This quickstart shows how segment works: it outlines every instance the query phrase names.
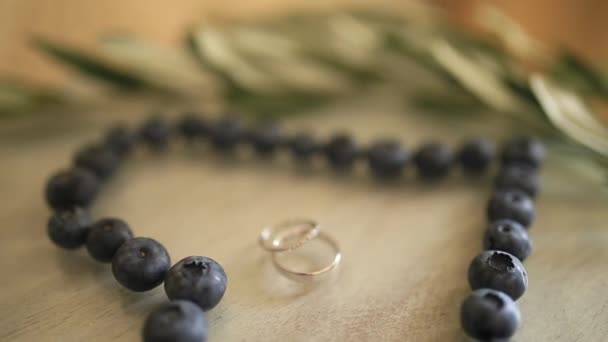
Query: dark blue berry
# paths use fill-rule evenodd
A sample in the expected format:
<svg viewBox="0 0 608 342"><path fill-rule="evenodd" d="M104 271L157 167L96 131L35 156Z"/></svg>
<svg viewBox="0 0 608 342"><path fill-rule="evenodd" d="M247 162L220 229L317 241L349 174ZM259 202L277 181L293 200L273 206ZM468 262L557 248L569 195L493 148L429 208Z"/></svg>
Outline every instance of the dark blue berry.
<svg viewBox="0 0 608 342"><path fill-rule="evenodd" d="M45 191L45 195L48 205L54 209L68 209L75 206L88 207L95 199L99 189L99 181L96 176L87 170L79 168L72 168L72 169L61 171L51 176L47 183Z"/></svg>
<svg viewBox="0 0 608 342"><path fill-rule="evenodd" d="M528 282L525 270L521 262L514 256L506 252L493 250L483 252L473 259L469 267L468 276L468 280L472 290L476 290L482 288L488 288L501 291L509 295L513 300L517 300L525 292Z"/></svg>
<svg viewBox="0 0 608 342"><path fill-rule="evenodd" d="M541 183L537 170L521 165L510 165L501 170L496 179L496 187L500 190L509 190L513 189L521 191L534 198L540 190Z"/></svg>
<svg viewBox="0 0 608 342"><path fill-rule="evenodd" d="M120 159L111 148L105 145L89 145L79 150L74 157L74 164L78 167L87 169L96 175L100 180L104 180L111 176L119 165Z"/></svg>
<svg viewBox="0 0 608 342"><path fill-rule="evenodd" d="M528 166L528 167L539 168L544 160L545 156L545 149L543 143L539 140L533 137L521 136L517 136L507 141L503 147L501 159L504 165L521 164Z"/></svg>
<svg viewBox="0 0 608 342"><path fill-rule="evenodd" d="M335 169L345 169L351 167L359 156L361 151L359 147L353 139L349 135L343 134L337 134L329 140L324 149L329 162Z"/></svg>
<svg viewBox="0 0 608 342"><path fill-rule="evenodd" d="M170 124L164 119L160 117L152 117L144 122L140 130L140 136L143 141L154 150L162 150L167 148L169 144L172 133L172 129Z"/></svg>
<svg viewBox="0 0 608 342"><path fill-rule="evenodd" d="M47 228L48 235L53 242L60 247L68 249L73 249L79 247L85 243L90 228L91 222L90 217L86 211L79 207L72 207L74 208L60 210L54 213L49 220Z"/></svg>
<svg viewBox="0 0 608 342"><path fill-rule="evenodd" d="M204 311L208 311L217 305L224 295L227 285L227 277L222 267L216 262L210 258L199 256L191 256L183 259L173 266L169 271L166 277L164 286L168 297L172 300L177 299L182 299L191 301L198 304Z"/></svg>
<svg viewBox="0 0 608 342"><path fill-rule="evenodd" d="M114 276L120 284L134 291L140 292L149 290L154 288L162 283L167 272L171 265L170 258L165 248L159 243L153 239L137 237L129 240L123 243L121 247L117 250L112 260L112 271Z"/></svg>
<svg viewBox="0 0 608 342"><path fill-rule="evenodd" d="M490 200L488 205L487 212L488 218L490 222L505 219L515 220L527 228L533 222L535 214L534 204L530 197L524 193L518 190L508 190L506 191L499 191L494 194Z"/></svg>
<svg viewBox="0 0 608 342"><path fill-rule="evenodd" d="M491 163L495 153L495 147L494 143L486 139L480 138L470 140L464 143L458 154L459 160L465 172L471 174L479 174L485 171Z"/></svg>
<svg viewBox="0 0 608 342"><path fill-rule="evenodd" d="M281 145L283 141L279 126L274 123L263 123L253 128L248 134L248 138L256 152L261 155L270 155Z"/></svg>
<svg viewBox="0 0 608 342"><path fill-rule="evenodd" d="M374 174L379 177L392 178L400 175L409 159L409 153L401 145L398 141L390 140L384 140L373 143L368 152L369 165Z"/></svg>
<svg viewBox="0 0 608 342"><path fill-rule="evenodd" d="M244 133L242 125L240 121L233 117L224 117L214 123L211 129L211 140L214 147L221 150L229 150L234 148L242 141Z"/></svg>
<svg viewBox="0 0 608 342"><path fill-rule="evenodd" d="M121 245L132 238L133 238L133 234L127 223L119 219L113 218L104 218L94 223L91 228L86 241L86 246L89 254L98 261L103 262L111 262L116 252Z"/></svg>
<svg viewBox="0 0 608 342"><path fill-rule="evenodd" d="M449 171L453 161L453 154L450 148L444 144L433 142L422 146L416 154L414 158L414 161L418 169L419 176L425 179L435 179L445 177Z"/></svg>
<svg viewBox="0 0 608 342"><path fill-rule="evenodd" d="M311 134L304 132L300 132L292 137L289 141L289 146L293 155L296 159L303 160L309 160L320 149L319 145Z"/></svg>
<svg viewBox="0 0 608 342"><path fill-rule="evenodd" d="M484 249L489 250L498 250L507 252L517 257L520 261L524 261L530 254L532 249L532 243L526 230L523 226L515 221L506 219L504 220L499 220L491 223L484 236Z"/></svg>
<svg viewBox="0 0 608 342"><path fill-rule="evenodd" d="M143 330L143 342L205 342L207 339L208 324L204 312L196 305L188 301L176 300L164 304L150 314L146 320Z"/></svg>
<svg viewBox="0 0 608 342"><path fill-rule="evenodd" d="M195 113L187 113L180 119L177 125L178 132L185 138L189 140L193 140L202 138L206 136L209 132L210 128L208 122L201 116Z"/></svg>
<svg viewBox="0 0 608 342"><path fill-rule="evenodd" d="M138 137L136 133L127 127L123 125L119 124L109 129L106 134L105 139L105 143L109 148L113 150L116 155L120 157L124 157L126 155L130 152L137 141Z"/></svg>
<svg viewBox="0 0 608 342"><path fill-rule="evenodd" d="M520 324L521 316L516 304L509 296L502 292L490 289L479 289L474 291L466 298L461 307L461 325L468 336L480 341L504 341L509 339L515 332Z"/></svg>

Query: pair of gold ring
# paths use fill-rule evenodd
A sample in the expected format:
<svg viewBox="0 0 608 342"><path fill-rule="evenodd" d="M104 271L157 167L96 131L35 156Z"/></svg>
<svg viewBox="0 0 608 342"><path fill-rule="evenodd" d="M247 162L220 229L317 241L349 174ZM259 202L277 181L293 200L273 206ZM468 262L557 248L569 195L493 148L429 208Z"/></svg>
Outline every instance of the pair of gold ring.
<svg viewBox="0 0 608 342"><path fill-rule="evenodd" d="M263 229L259 236L259 242L261 247L272 254L272 261L275 267L281 274L290 279L298 281L313 281L335 268L340 263L342 256L338 243L329 235L321 230L319 224L313 220L303 219L294 219L269 227ZM282 263L278 255L282 253L288 253L294 251L313 239L318 239L328 244L333 250L334 256L329 264L319 269L307 272L294 270L290 269Z"/></svg>

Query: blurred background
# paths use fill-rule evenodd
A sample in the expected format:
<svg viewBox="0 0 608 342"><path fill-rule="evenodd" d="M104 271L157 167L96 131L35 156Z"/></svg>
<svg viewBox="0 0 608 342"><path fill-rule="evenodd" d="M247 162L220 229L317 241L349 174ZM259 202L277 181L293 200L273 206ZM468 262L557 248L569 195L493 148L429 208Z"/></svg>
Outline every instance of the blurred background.
<svg viewBox="0 0 608 342"><path fill-rule="evenodd" d="M16 113L67 112L90 112L118 99L174 112L191 108L213 113L239 112L256 120L301 113L364 94L370 89L385 88L404 101L404 113L431 113L485 125L475 129L489 132L492 125L505 135L520 132L543 136L560 154L583 159L596 178L604 182L608 157L608 105L608 2L599 0L578 0L490 1L477 0L393 1L389 0L283 1L274 0L240 1L128 1L87 2L72 0L35 1L0 0L0 115L5 118L17 118ZM453 125L454 120L444 120L443 126Z"/></svg>
<svg viewBox="0 0 608 342"><path fill-rule="evenodd" d="M54 63L31 47L31 36L36 35L90 47L94 45L98 37L109 32L130 32L165 45L173 45L181 43L186 30L195 23L221 19L249 18L283 13L303 9L334 9L349 6L369 6L373 8L402 7L413 1L367 0L261 0L239 1L234 0L216 1L184 0L178 2L151 0L118 1L40 0L0 0L0 77L5 78L22 78L46 83L65 82L66 76L64 70L57 68ZM566 46L593 60L608 60L608 1L598 0L436 0L431 2L444 9L451 19L470 28L479 27L472 18L475 8L481 3L491 3L502 9L520 23L529 34L540 39L553 48Z"/></svg>

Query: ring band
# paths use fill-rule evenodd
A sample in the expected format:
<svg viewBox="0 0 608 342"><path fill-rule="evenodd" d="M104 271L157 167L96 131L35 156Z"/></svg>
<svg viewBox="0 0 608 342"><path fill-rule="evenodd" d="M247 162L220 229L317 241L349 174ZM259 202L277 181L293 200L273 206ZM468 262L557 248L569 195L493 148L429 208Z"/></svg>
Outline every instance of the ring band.
<svg viewBox="0 0 608 342"><path fill-rule="evenodd" d="M339 246L336 240L335 240L324 232L318 232L316 238L320 239L328 243L334 251L334 257L330 264L318 270L309 272L294 271L287 268L280 262L277 256L281 252L272 252L272 260L275 267L282 275L293 280L304 282L309 282L314 281L319 277L335 268L340 263L342 256ZM284 252L291 252L295 249L292 249Z"/></svg>
<svg viewBox="0 0 608 342"><path fill-rule="evenodd" d="M270 252L281 252L288 251L299 248L302 245L318 236L320 232L320 228L318 223L314 221L306 219L294 219L277 224L277 225L265 228L260 232L259 239L259 243L262 248ZM289 240L294 240L288 243Z"/></svg>

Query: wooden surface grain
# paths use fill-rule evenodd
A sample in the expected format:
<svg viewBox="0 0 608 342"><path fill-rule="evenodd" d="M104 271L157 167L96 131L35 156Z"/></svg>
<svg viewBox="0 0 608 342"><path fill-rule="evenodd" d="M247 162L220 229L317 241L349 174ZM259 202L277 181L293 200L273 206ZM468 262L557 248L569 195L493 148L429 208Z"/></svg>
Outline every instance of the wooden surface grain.
<svg viewBox="0 0 608 342"><path fill-rule="evenodd" d="M140 151L106 187L92 213L97 217L111 215L127 219L137 235L155 238L165 244L174 262L188 255L207 255L222 263L230 280L224 300L208 314L211 341L465 341L459 325L459 305L469 291L466 279L467 264L479 251L484 225L484 207L491 187L489 179L466 180L457 172L439 185L422 185L411 173L395 184L381 184L369 177L363 164L351 175L332 174L321 161L309 168L297 168L287 155L263 162L245 151L232 158L222 158L203 147L189 149L177 143L167 154L157 155ZM99 136L103 128L117 118L135 122L141 118L142 104L120 104L71 116L55 114L13 125L0 125L0 254L0 341L137 341L144 318L151 310L166 299L162 287L145 293L133 293L116 284L107 265L93 262L84 251L63 251L50 243L45 233L49 212L41 197L47 175L68 163L71 152L81 144ZM530 278L529 289L519 302L524 320L515 341L608 341L608 218L606 193L575 178L562 176L558 166L550 161L543 172L547 190L538 199L538 217L530 232L534 240L534 254L524 263ZM452 125L441 125L411 114L404 115L400 97L379 94L339 104L315 114L285 120L286 129L311 128L323 136L335 130L350 130L363 142L382 136L394 136L411 145L433 138L456 142L469 132ZM310 217L318 220L342 245L344 260L337 274L314 287L304 287L280 277L269 264L269 256L258 248L256 237L262 226L293 217Z"/></svg>

